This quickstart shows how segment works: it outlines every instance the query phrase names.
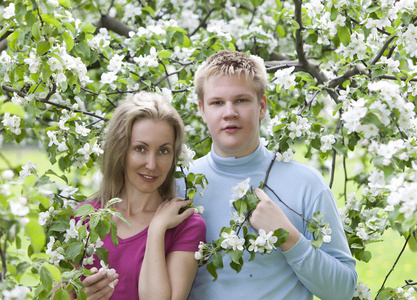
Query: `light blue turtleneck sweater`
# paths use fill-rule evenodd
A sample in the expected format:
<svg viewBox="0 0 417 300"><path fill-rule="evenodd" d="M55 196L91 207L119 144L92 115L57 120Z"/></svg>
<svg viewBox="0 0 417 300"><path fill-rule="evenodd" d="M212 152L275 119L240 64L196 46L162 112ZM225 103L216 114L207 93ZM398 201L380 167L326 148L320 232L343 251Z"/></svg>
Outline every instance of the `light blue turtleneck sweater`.
<svg viewBox="0 0 417 300"><path fill-rule="evenodd" d="M299 241L290 250L283 252L278 248L270 254L256 254L255 259L249 262L249 253L244 253L244 266L238 274L229 266L230 260L227 254L223 259L224 265L223 269L218 269L218 278L215 282L204 266L199 268L189 299L207 300L262 299L296 300L313 299L312 293L322 299L336 300L341 299L351 299L356 285L357 277L355 269L355 259L351 256L332 192L320 174L314 169L306 165L293 161L288 163L275 161L269 177L268 184L288 206L308 219L317 211L325 212L324 222L328 222L332 230L330 242L317 249L310 245L311 233L307 231L305 221L278 201L269 189L264 189L271 199L279 205L302 235ZM255 189L264 178L274 154L260 144L256 151L247 157L237 158L233 157L225 158L217 156L213 148L208 155L195 161L189 172L205 174L209 184L202 197L195 196L194 204L204 206L203 216L207 225L207 241L217 240L222 227L228 227L234 209L228 204L232 194L231 188L250 176L250 183Z"/></svg>

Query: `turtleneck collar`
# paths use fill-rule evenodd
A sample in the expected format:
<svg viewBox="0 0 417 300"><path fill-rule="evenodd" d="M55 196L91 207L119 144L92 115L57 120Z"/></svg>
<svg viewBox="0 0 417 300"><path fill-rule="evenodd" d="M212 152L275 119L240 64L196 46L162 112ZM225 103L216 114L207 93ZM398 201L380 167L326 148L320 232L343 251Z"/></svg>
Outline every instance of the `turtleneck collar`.
<svg viewBox="0 0 417 300"><path fill-rule="evenodd" d="M239 173L253 171L257 169L263 169L269 166L274 154L270 151L265 148L260 141L258 147L254 152L247 156L238 158L234 157L221 157L217 155L212 144L211 150L209 154L210 163L214 169L222 172L231 173Z"/></svg>

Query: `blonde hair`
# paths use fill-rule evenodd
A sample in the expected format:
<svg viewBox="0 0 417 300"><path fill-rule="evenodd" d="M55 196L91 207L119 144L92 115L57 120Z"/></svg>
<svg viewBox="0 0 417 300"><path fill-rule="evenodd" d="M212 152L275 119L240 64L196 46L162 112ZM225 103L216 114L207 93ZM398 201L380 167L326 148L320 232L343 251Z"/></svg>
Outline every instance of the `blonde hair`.
<svg viewBox="0 0 417 300"><path fill-rule="evenodd" d="M101 167L103 176L101 187L96 196L96 200L101 202L102 207L111 199L116 197L120 197L125 181L124 175L125 163L125 159L131 136L133 123L137 120L148 119L159 121L165 121L173 127L175 133L174 154L172 165L163 184L158 189L162 199L172 198L176 195L175 188L175 180L173 175L181 150L184 137L184 127L182 119L176 110L167 99L161 95L154 93L143 91L132 96L120 104L116 109L108 125L105 140Z"/></svg>
<svg viewBox="0 0 417 300"><path fill-rule="evenodd" d="M195 90L199 101L204 104L204 83L212 76L231 76L235 75L244 77L247 80L252 80L259 101L264 96L268 79L264 65L261 62L261 58L258 59L252 56L240 52L229 50L222 50L210 56L196 71L194 80Z"/></svg>

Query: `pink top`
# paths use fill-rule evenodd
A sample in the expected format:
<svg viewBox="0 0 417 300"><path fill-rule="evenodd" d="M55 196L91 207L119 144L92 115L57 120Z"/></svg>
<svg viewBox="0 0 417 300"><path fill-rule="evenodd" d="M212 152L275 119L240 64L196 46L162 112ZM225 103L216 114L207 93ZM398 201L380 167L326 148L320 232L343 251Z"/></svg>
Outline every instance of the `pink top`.
<svg viewBox="0 0 417 300"><path fill-rule="evenodd" d="M124 239L118 238L119 244L114 246L109 233L103 241L104 243L103 247L109 251L108 259L109 261L109 268L114 268L119 275L119 281L111 298L113 300L139 299L138 292L138 282L145 251L148 229L148 227L134 236ZM173 251L189 251L194 252L198 250L198 246L200 241L206 242L206 225L204 220L199 214L193 214L176 227L172 229L167 230L165 237L165 252L166 256ZM86 267L92 268L94 266L99 269L101 268L99 259L95 256L94 264ZM97 210L101 204L93 201L80 204L81 205L87 203L93 205Z"/></svg>

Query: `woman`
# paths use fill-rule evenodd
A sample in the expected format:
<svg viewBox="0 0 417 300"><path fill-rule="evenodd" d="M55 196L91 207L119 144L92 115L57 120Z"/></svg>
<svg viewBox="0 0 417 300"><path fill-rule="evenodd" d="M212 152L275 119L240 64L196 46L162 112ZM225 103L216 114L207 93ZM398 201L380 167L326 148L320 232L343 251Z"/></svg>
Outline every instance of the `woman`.
<svg viewBox="0 0 417 300"><path fill-rule="evenodd" d="M108 200L117 197L125 200L114 205L115 210L121 213L131 226L119 219L115 219L119 244L114 246L109 235L103 240L104 246L109 252L109 267L116 270L116 274L107 277L105 272L94 273L83 281L88 299L186 299L191 288L198 266L194 256L200 241L205 241L206 226L203 219L190 208L179 214L180 209L190 204L191 200L186 201L175 196L175 181L173 175L183 142L183 124L180 116L167 100L160 95L146 92L141 92L124 101L116 110L109 123L106 136L102 165L103 179L101 188L94 201L88 202L98 208L104 206ZM100 261L95 258L93 272L100 268Z"/></svg>

